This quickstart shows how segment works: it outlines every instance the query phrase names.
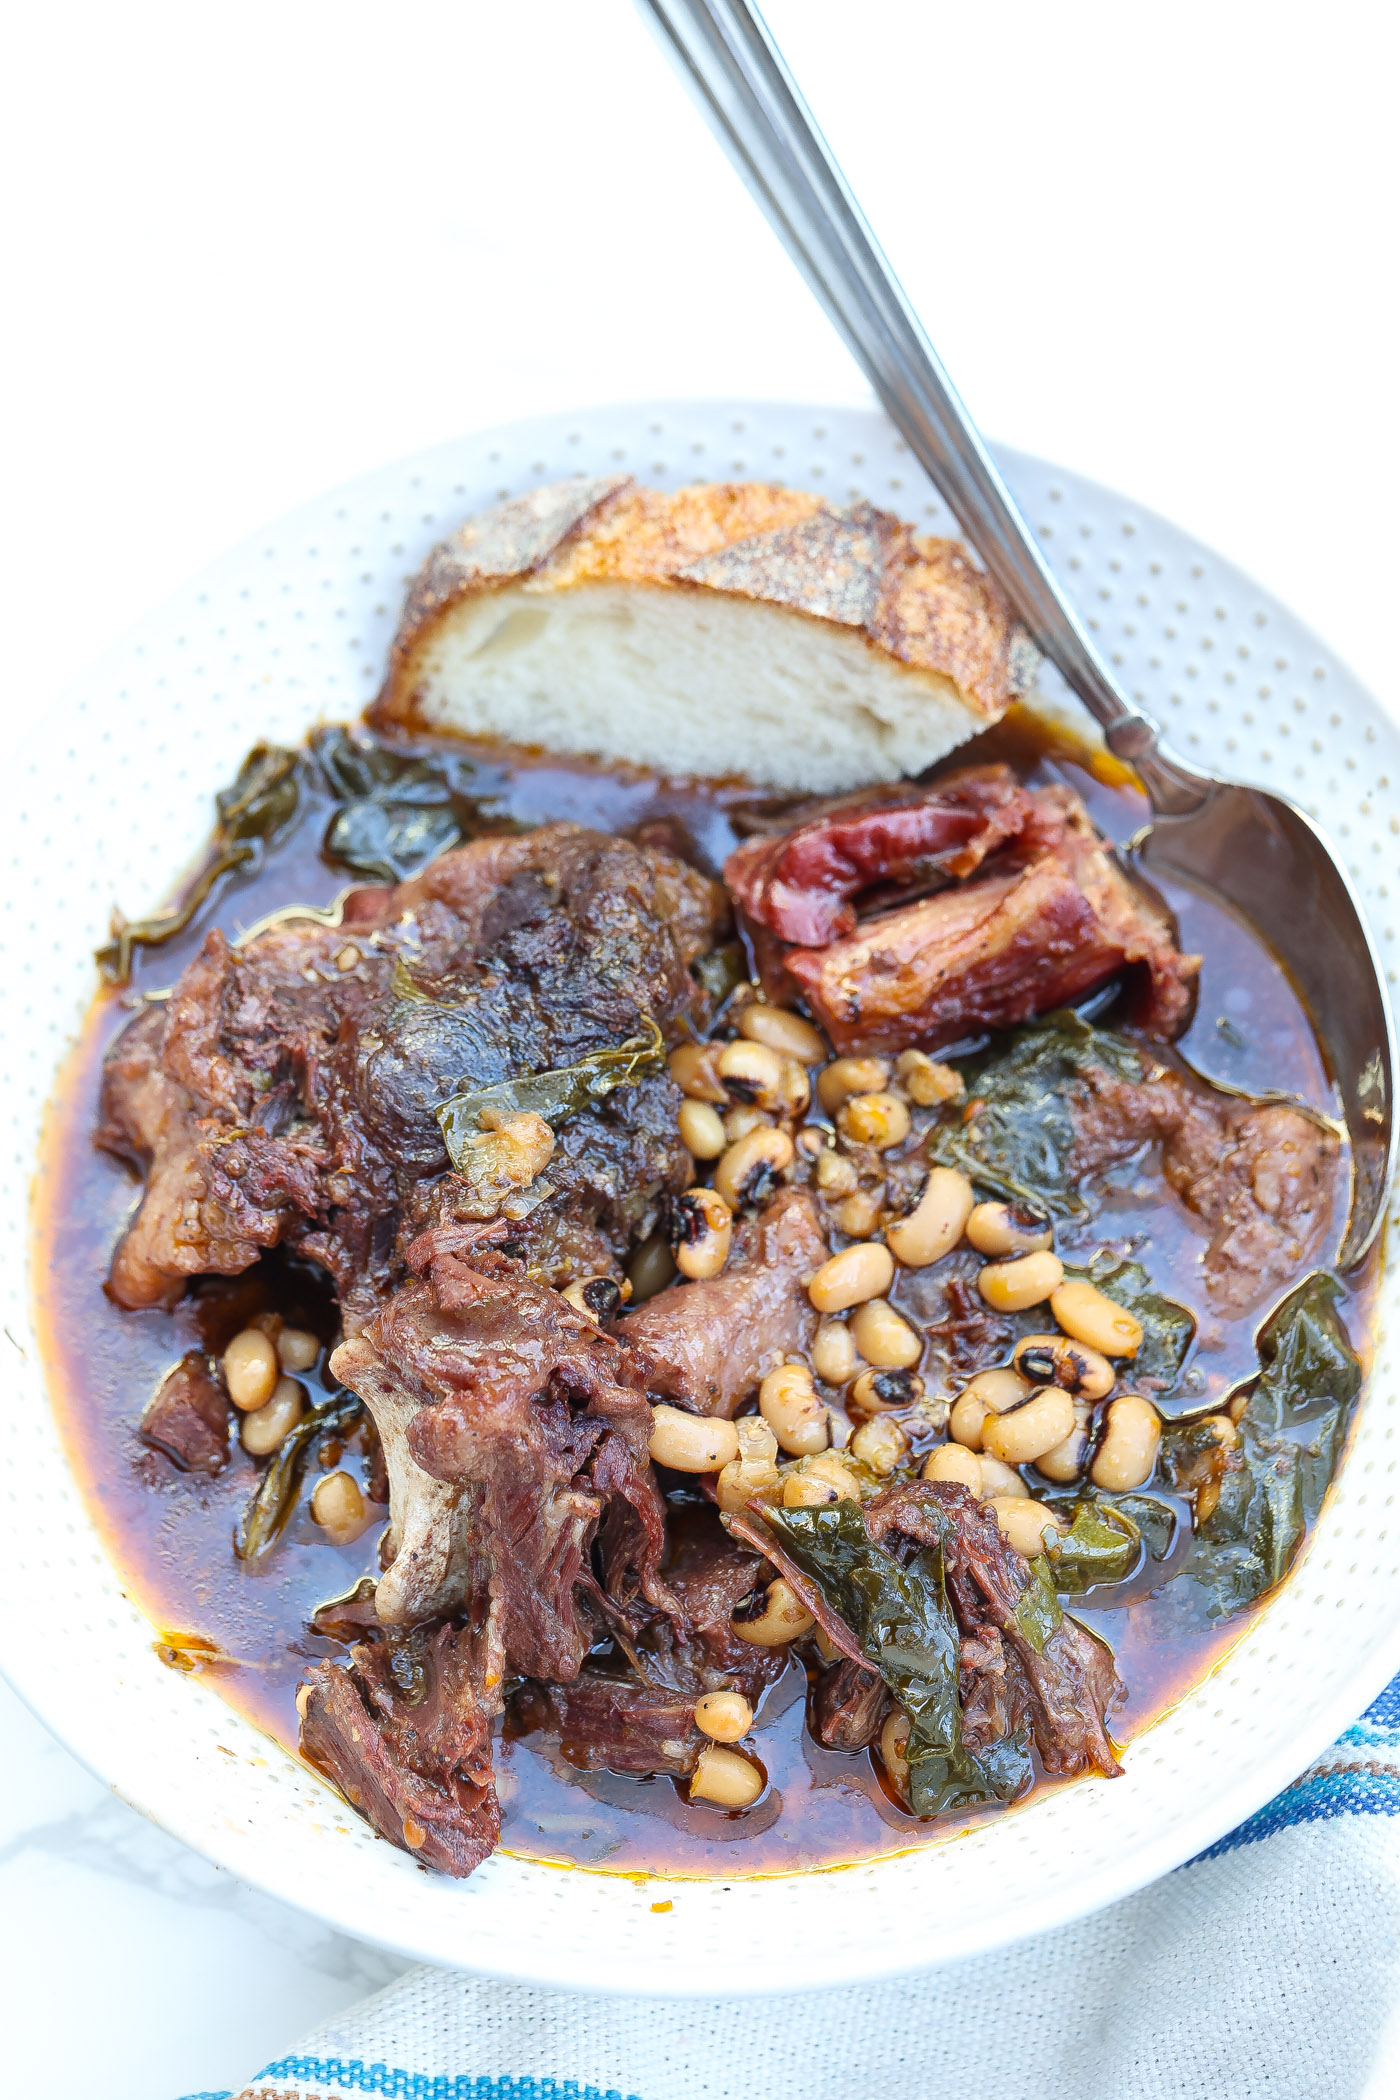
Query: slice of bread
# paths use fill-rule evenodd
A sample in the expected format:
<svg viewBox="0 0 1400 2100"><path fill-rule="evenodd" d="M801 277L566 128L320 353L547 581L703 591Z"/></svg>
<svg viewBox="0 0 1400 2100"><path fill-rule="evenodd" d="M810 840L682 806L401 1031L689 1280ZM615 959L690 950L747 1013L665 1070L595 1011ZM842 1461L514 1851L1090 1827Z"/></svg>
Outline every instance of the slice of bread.
<svg viewBox="0 0 1400 2100"><path fill-rule="evenodd" d="M842 510L815 495L760 483L710 484L665 494L619 476L561 480L474 517L434 550L412 587L392 650L388 681L370 716L373 723L489 737L700 776L739 776L782 790L828 791L915 774L997 718L1034 677L1036 654L995 586L954 541L916 537L910 526L864 503Z"/></svg>

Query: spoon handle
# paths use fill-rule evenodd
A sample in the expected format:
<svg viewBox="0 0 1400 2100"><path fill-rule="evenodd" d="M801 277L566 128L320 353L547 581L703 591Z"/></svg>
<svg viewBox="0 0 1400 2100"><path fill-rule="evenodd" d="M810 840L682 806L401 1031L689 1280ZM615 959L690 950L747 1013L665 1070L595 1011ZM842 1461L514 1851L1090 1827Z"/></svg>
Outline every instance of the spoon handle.
<svg viewBox="0 0 1400 2100"><path fill-rule="evenodd" d="M768 218L868 378L878 398L946 501L1037 644L1104 728L1110 748L1129 761L1151 757L1157 726L1122 693L1063 591L946 374L761 18L746 0L640 0L681 73Z"/></svg>

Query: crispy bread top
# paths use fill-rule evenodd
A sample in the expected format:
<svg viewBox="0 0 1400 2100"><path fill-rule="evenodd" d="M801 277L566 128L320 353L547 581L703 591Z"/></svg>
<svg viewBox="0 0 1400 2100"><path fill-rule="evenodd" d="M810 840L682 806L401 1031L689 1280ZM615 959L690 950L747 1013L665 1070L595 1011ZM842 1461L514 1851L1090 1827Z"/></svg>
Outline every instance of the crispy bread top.
<svg viewBox="0 0 1400 2100"><path fill-rule="evenodd" d="M953 540L916 536L909 524L864 502L840 509L814 494L757 482L703 484L668 493L639 486L628 476L576 477L540 488L479 514L434 549L413 584L393 646L388 680L376 712L402 720L411 710L418 655L445 614L465 600L525 578L530 592L551 592L604 583L719 592L773 605L862 633L869 645L902 664L948 678L972 711L994 720L1025 683L1026 641L998 588Z"/></svg>

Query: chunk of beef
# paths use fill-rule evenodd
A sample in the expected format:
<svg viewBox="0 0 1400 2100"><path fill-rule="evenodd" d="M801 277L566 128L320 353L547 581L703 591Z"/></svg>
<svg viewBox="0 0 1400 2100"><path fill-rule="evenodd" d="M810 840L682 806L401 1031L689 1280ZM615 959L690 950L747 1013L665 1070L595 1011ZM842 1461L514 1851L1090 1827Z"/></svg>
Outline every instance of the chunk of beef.
<svg viewBox="0 0 1400 2100"><path fill-rule="evenodd" d="M847 1658L820 1674L810 1700L810 1725L817 1740L830 1749L851 1752L867 1747L877 1736L892 1702L883 1681L876 1672Z"/></svg>
<svg viewBox="0 0 1400 2100"><path fill-rule="evenodd" d="M191 1351L169 1372L143 1414L139 1430L142 1440L174 1461L183 1470L215 1475L227 1462L229 1450L229 1404L227 1394L205 1355Z"/></svg>
<svg viewBox="0 0 1400 2100"><path fill-rule="evenodd" d="M943 1047L988 1027L1012 1026L1078 1000L1132 964L1142 980L1135 1018L1146 1033L1168 1040L1186 1023L1199 959L1178 953L1168 919L1115 867L1077 798L1065 789L1044 789L1035 794L1036 817L1014 849L978 880L867 921L848 939L788 950L784 963L839 1051Z"/></svg>
<svg viewBox="0 0 1400 2100"><path fill-rule="evenodd" d="M483 1692L482 1666L472 1635L463 1628L444 1627L357 1644L347 1664L327 1661L313 1667L299 1695L301 1749L383 1836L431 1866L458 1877L468 1875L490 1854L499 1838L500 1819L491 1761L490 1714L499 1707L499 1696Z"/></svg>
<svg viewBox="0 0 1400 2100"><path fill-rule="evenodd" d="M1159 1071L1138 1083L1091 1069L1070 1098L1075 1134L1073 1161L1077 1173L1096 1172L1131 1156L1144 1142L1161 1140L1163 1174L1189 1210L1199 1217L1211 1236L1201 1261L1211 1303L1223 1314L1234 1317L1277 1294L1315 1253L1331 1216L1340 1161L1340 1147L1334 1132L1285 1104L1251 1104L1207 1093L1173 1072Z"/></svg>
<svg viewBox="0 0 1400 2100"><path fill-rule="evenodd" d="M353 892L337 927L308 916L279 922L236 949L213 932L162 1010L145 1014L120 1041L109 1060L99 1141L147 1166L146 1196L112 1267L111 1290L122 1305L170 1303L193 1273L238 1273L265 1248L286 1242L330 1269L351 1328L380 1302L400 1274L402 1214L448 1165L435 1110L453 1092L567 1064L637 1033L651 1017L665 1030L701 1013L704 998L689 966L723 933L728 909L720 889L665 853L562 823L517 838L480 840L444 855L412 883ZM660 1143L658 1098L630 1089L644 1128L623 1138L625 1102L570 1141L560 1168L577 1215L606 1212L611 1236L628 1235L683 1171L674 1130Z"/></svg>
<svg viewBox="0 0 1400 2100"><path fill-rule="evenodd" d="M875 790L838 802L778 837L757 837L746 842L725 862L724 879L736 903L752 922L799 946L816 946L853 934L857 923L853 900L875 887L930 887L971 874L989 854L1023 830L1031 814L1031 798L1006 765L962 768L927 786Z"/></svg>
<svg viewBox="0 0 1400 2100"><path fill-rule="evenodd" d="M701 1414L731 1417L769 1371L788 1354L809 1349L817 1323L803 1282L828 1256L815 1201L804 1189L784 1188L759 1215L737 1228L727 1269L713 1280L671 1285L626 1317L622 1330L639 1363L648 1390L680 1401Z"/></svg>
<svg viewBox="0 0 1400 2100"><path fill-rule="evenodd" d="M963 1641L964 1706L970 1715L974 1748L1001 1735L1028 1722L1047 1772L1069 1775L1093 1772L1115 1777L1121 1770L1105 1730L1105 1714L1125 1694L1108 1647L1067 1615L1039 1653L1021 1630L1015 1611L1029 1579L1027 1565L1006 1543L993 1512L957 1483L919 1481L885 1489L867 1505L866 1520L871 1538L887 1550L897 1550L900 1541L941 1547L948 1590Z"/></svg>
<svg viewBox="0 0 1400 2100"><path fill-rule="evenodd" d="M565 1760L579 1768L637 1775L656 1774L684 1775L692 1771L705 1739L693 1720L695 1695L643 1680L634 1673L618 1674L588 1666L571 1683L543 1688Z"/></svg>
<svg viewBox="0 0 1400 2100"><path fill-rule="evenodd" d="M409 1249L410 1262L425 1278L402 1288L332 1359L332 1372L366 1401L380 1434L390 1475L392 1560L379 1584L378 1611L385 1623L401 1623L461 1608L463 1600L488 1590L495 1634L513 1670L532 1677L572 1679L596 1631L590 1547L604 1525L609 1598L625 1610L638 1595L652 1608L666 1609L670 1600L656 1573L664 1541L664 1510L647 1458L652 1412L643 1394L621 1382L634 1374L628 1352L515 1262L480 1245L479 1225L426 1234Z"/></svg>

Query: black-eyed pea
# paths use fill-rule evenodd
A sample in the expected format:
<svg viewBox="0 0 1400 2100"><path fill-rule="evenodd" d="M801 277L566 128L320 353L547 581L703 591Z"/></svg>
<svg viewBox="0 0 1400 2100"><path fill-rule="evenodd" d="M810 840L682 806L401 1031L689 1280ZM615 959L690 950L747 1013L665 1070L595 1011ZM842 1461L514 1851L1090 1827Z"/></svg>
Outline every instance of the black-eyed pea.
<svg viewBox="0 0 1400 2100"><path fill-rule="evenodd" d="M811 1350L812 1365L817 1377L827 1385L840 1387L846 1385L855 1375L860 1363L860 1358L849 1324L837 1319L823 1319L819 1325Z"/></svg>
<svg viewBox="0 0 1400 2100"><path fill-rule="evenodd" d="M715 1065L718 1075L729 1096L734 1100L768 1110L778 1109L782 1099L783 1079L783 1061L778 1052L766 1045L741 1039L723 1045Z"/></svg>
<svg viewBox="0 0 1400 2100"><path fill-rule="evenodd" d="M878 1092L886 1087L891 1069L885 1060L872 1057L841 1057L824 1068L817 1081L817 1092L820 1103L827 1113L834 1116L848 1099L858 1094Z"/></svg>
<svg viewBox="0 0 1400 2100"><path fill-rule="evenodd" d="M811 1456L827 1448L831 1437L826 1407L817 1394L811 1371L802 1363L786 1363L765 1376L759 1388L759 1411L783 1450L792 1456Z"/></svg>
<svg viewBox="0 0 1400 2100"><path fill-rule="evenodd" d="M743 1605L731 1618L731 1627L736 1636L751 1645L762 1647L777 1647L798 1638L811 1630L815 1621L784 1577L778 1577L753 1599L748 1610Z"/></svg>
<svg viewBox="0 0 1400 2100"><path fill-rule="evenodd" d="M305 1406L304 1388L296 1381L284 1374L277 1378L273 1391L262 1407L244 1414L240 1431L241 1442L250 1455L261 1457L269 1455L278 1448L286 1436L301 1419Z"/></svg>
<svg viewBox="0 0 1400 2100"><path fill-rule="evenodd" d="M754 1130L773 1127L773 1118L757 1108L743 1103L728 1109L723 1117L723 1128L726 1139L731 1143L749 1135Z"/></svg>
<svg viewBox="0 0 1400 2100"><path fill-rule="evenodd" d="M812 1024L789 1009L754 1001L743 1009L738 1022L740 1034L748 1040L763 1044L784 1056L794 1059L804 1066L820 1065L827 1058L828 1050L823 1038Z"/></svg>
<svg viewBox="0 0 1400 2100"><path fill-rule="evenodd" d="M696 1726L713 1741L730 1743L740 1740L753 1724L753 1709L749 1701L739 1693L732 1691L718 1691L705 1694L695 1703L694 1716Z"/></svg>
<svg viewBox="0 0 1400 2100"><path fill-rule="evenodd" d="M1008 1411L988 1418L983 1427L982 1449L990 1456L1013 1466L1027 1465L1065 1441L1075 1427L1074 1404L1069 1395L1055 1386L1036 1388L1027 1398Z"/></svg>
<svg viewBox="0 0 1400 2100"><path fill-rule="evenodd" d="M794 1161L794 1145L786 1132L773 1126L752 1130L728 1147L717 1163L714 1174L714 1190L733 1210L764 1200L777 1180Z"/></svg>
<svg viewBox="0 0 1400 2100"><path fill-rule="evenodd" d="M1015 1347L1012 1362L1017 1371L1033 1385L1055 1384L1075 1397L1091 1400L1101 1399L1112 1391L1116 1375L1107 1358L1097 1351L1059 1334L1035 1334L1023 1338Z"/></svg>
<svg viewBox="0 0 1400 2100"><path fill-rule="evenodd" d="M1050 1294L1051 1313L1066 1334L1107 1357L1122 1358L1135 1356L1142 1344L1144 1328L1135 1316L1085 1279L1065 1279Z"/></svg>
<svg viewBox="0 0 1400 2100"><path fill-rule="evenodd" d="M784 1117L795 1118L805 1113L811 1101L811 1082L806 1068L802 1062L790 1056L783 1056L775 1110Z"/></svg>
<svg viewBox="0 0 1400 2100"><path fill-rule="evenodd" d="M923 1466L922 1477L929 1481L956 1483L967 1488L974 1496L980 1497L982 1492L982 1463L978 1454L957 1443L948 1443L934 1448Z"/></svg>
<svg viewBox="0 0 1400 2100"><path fill-rule="evenodd" d="M722 1045L717 1043L685 1043L669 1054L668 1067L671 1079L688 1098L723 1106L730 1099L719 1077L717 1066Z"/></svg>
<svg viewBox="0 0 1400 2100"><path fill-rule="evenodd" d="M897 1707L887 1718L882 1728L880 1738L880 1754L886 1773L901 1799L907 1798L909 1766L906 1750L911 1728L909 1715Z"/></svg>
<svg viewBox="0 0 1400 2100"><path fill-rule="evenodd" d="M940 1259L958 1243L974 1205L974 1193L970 1180L955 1168L933 1167L914 1210L887 1226L885 1239L898 1261L909 1267L924 1267Z"/></svg>
<svg viewBox="0 0 1400 2100"><path fill-rule="evenodd" d="M309 1331L292 1327L283 1327L278 1334L275 1342L280 1368L287 1373L306 1372L317 1363L321 1347L318 1337Z"/></svg>
<svg viewBox="0 0 1400 2100"><path fill-rule="evenodd" d="M672 1282L677 1272L676 1265L666 1233L658 1230L642 1243L630 1257L627 1272L632 1302L639 1306Z"/></svg>
<svg viewBox="0 0 1400 2100"><path fill-rule="evenodd" d="M726 1810L735 1811L750 1808L763 1791L765 1780L761 1769L750 1759L717 1743L708 1743L699 1753L690 1781L689 1796L691 1800L708 1802Z"/></svg>
<svg viewBox="0 0 1400 2100"><path fill-rule="evenodd" d="M850 1410L856 1417L867 1418L880 1414L905 1410L917 1404L924 1394L924 1381L913 1371L900 1367L877 1369L872 1367L862 1371L853 1383L847 1397Z"/></svg>
<svg viewBox="0 0 1400 2100"><path fill-rule="evenodd" d="M846 1310L872 1298L886 1295L894 1280L894 1262L888 1248L877 1242L861 1242L846 1248L831 1257L816 1270L808 1285L809 1301L819 1313L832 1313Z"/></svg>
<svg viewBox="0 0 1400 2100"><path fill-rule="evenodd" d="M680 1472L699 1474L717 1473L738 1456L739 1444L735 1423L718 1418L701 1416L664 1404L653 1407L649 1454L654 1462Z"/></svg>
<svg viewBox="0 0 1400 2100"><path fill-rule="evenodd" d="M984 1425L989 1415L1003 1413L1028 1398L1034 1388L1010 1366L997 1366L978 1373L971 1379L953 1404L949 1418L949 1432L955 1441L974 1451L982 1449Z"/></svg>
<svg viewBox="0 0 1400 2100"><path fill-rule="evenodd" d="M788 1474L783 1482L781 1501L786 1508L828 1506L840 1500L860 1500L859 1482L849 1469L829 1452L803 1463L800 1469Z"/></svg>
<svg viewBox="0 0 1400 2100"><path fill-rule="evenodd" d="M1027 1493L1026 1485L1020 1474L1005 1462L984 1453L979 1455L982 1472L981 1499L988 1501L998 1497L1024 1498Z"/></svg>
<svg viewBox="0 0 1400 2100"><path fill-rule="evenodd" d="M320 1479L311 1497L310 1510L313 1519L326 1533L331 1542L338 1546L350 1544L361 1535L369 1521L369 1509L358 1484L351 1475L343 1471L335 1471Z"/></svg>
<svg viewBox="0 0 1400 2100"><path fill-rule="evenodd" d="M740 1416L734 1422L739 1454L721 1468L716 1480L716 1500L721 1511L732 1514L745 1509L751 1500L770 1501L781 1495L782 1479L777 1463L778 1444L771 1428L759 1415Z"/></svg>
<svg viewBox="0 0 1400 2100"><path fill-rule="evenodd" d="M614 1317L624 1303L624 1291L614 1279L604 1274L575 1280L565 1287L561 1295L577 1311L596 1325Z"/></svg>
<svg viewBox="0 0 1400 2100"><path fill-rule="evenodd" d="M888 1414L871 1415L854 1431L848 1448L851 1456L865 1464L882 1477L886 1477L907 1460L911 1448L909 1437L894 1417Z"/></svg>
<svg viewBox="0 0 1400 2100"><path fill-rule="evenodd" d="M1045 1478L1057 1484L1071 1484L1081 1479L1087 1463L1090 1445L1089 1425L1092 1412L1091 1402L1077 1398L1074 1402L1075 1426L1067 1438L1035 1461L1036 1470Z"/></svg>
<svg viewBox="0 0 1400 2100"><path fill-rule="evenodd" d="M678 1117L678 1126L682 1142L694 1158L701 1160L717 1158L723 1151L727 1142L725 1125L716 1108L709 1103L688 1099L682 1102Z"/></svg>
<svg viewBox="0 0 1400 2100"><path fill-rule="evenodd" d="M681 1273L692 1280L707 1280L718 1275L726 1264L731 1247L733 1222L732 1209L718 1190L699 1186L687 1190L676 1201L674 1210L675 1262Z"/></svg>
<svg viewBox="0 0 1400 2100"><path fill-rule="evenodd" d="M240 1412L249 1413L262 1409L271 1399L281 1374L277 1348L267 1334L254 1327L248 1327L235 1334L224 1352L222 1365L225 1383L230 1399Z"/></svg>
<svg viewBox="0 0 1400 2100"><path fill-rule="evenodd" d="M990 1257L1002 1259L1050 1249L1053 1242L1052 1221L1047 1214L1028 1204L998 1200L979 1203L972 1210L966 1223L966 1238L976 1250Z"/></svg>
<svg viewBox="0 0 1400 2100"><path fill-rule="evenodd" d="M923 1338L885 1298L877 1297L864 1302L851 1313L850 1326L855 1345L866 1362L877 1369L911 1369L917 1364L923 1352Z"/></svg>
<svg viewBox="0 0 1400 2100"><path fill-rule="evenodd" d="M984 1301L998 1311L1020 1311L1043 1302L1057 1290L1063 1277L1063 1265L1052 1252L1042 1251L1001 1262L989 1263L978 1273L978 1289Z"/></svg>
<svg viewBox="0 0 1400 2100"><path fill-rule="evenodd" d="M900 1086L918 1106L934 1106L961 1099L965 1092L964 1082L954 1067L934 1060L921 1050L907 1050L898 1057L895 1069L896 1078Z"/></svg>
<svg viewBox="0 0 1400 2100"><path fill-rule="evenodd" d="M853 1239L867 1239L879 1228L883 1207L883 1192L879 1190L857 1190L842 1199L834 1212L835 1221L840 1230Z"/></svg>
<svg viewBox="0 0 1400 2100"><path fill-rule="evenodd" d="M867 1145L879 1151L891 1149L908 1137L911 1127L908 1107L900 1097L887 1090L851 1096L836 1113L836 1122L841 1133L852 1142Z"/></svg>
<svg viewBox="0 0 1400 2100"><path fill-rule="evenodd" d="M1065 1527L1055 1513L1024 1493L1017 1496L994 1496L989 1503L1003 1535L1013 1550L1026 1559L1035 1558L1059 1537Z"/></svg>
<svg viewBox="0 0 1400 2100"><path fill-rule="evenodd" d="M830 1197L847 1196L857 1188L859 1177L855 1163L846 1155L832 1149L823 1151L816 1160L815 1177L819 1191Z"/></svg>
<svg viewBox="0 0 1400 2100"><path fill-rule="evenodd" d="M1161 1419L1151 1402L1136 1394L1124 1394L1111 1402L1106 1411L1104 1436L1092 1464L1091 1477L1096 1485L1110 1492L1121 1492L1141 1486L1150 1476L1155 1466L1162 1433Z"/></svg>

